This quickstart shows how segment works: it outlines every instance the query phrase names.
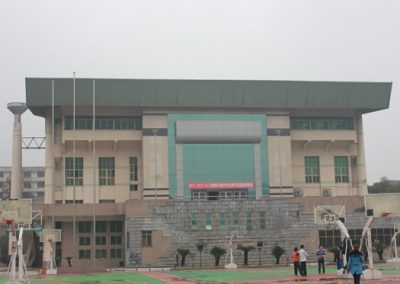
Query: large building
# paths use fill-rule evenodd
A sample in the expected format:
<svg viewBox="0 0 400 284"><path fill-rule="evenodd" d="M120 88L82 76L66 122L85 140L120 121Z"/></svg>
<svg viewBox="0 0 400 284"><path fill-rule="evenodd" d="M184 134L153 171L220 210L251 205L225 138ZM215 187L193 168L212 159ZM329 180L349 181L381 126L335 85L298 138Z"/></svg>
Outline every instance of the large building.
<svg viewBox="0 0 400 284"><path fill-rule="evenodd" d="M24 167L22 170L23 174L22 175L23 180L22 183L22 198L31 199L35 203L43 203L44 199L44 183L45 171L44 167ZM1 199L10 199L11 179L11 167L0 167L0 195Z"/></svg>
<svg viewBox="0 0 400 284"><path fill-rule="evenodd" d="M131 264L139 258L142 264L168 265L174 262L176 247L190 247L195 252L194 243L202 242L210 245L223 245L226 237L233 230L239 231L245 242L264 241L264 249L270 249L277 242L283 242L288 249L299 240L311 245L312 241L321 242L321 234L310 218L312 205L332 203L344 204L360 218L355 211L362 207L362 197L367 191L362 115L368 113L388 108L392 83L272 81L180 80L73 79L51 78L26 78L27 106L34 114L45 118L46 134L45 201L42 209L48 213L44 223L49 226L53 215L57 226L63 230L63 242L58 248L58 256L73 256L77 262L115 263L122 261ZM362 224L354 224L354 230L362 229ZM265 262L273 256L263 255Z"/></svg>

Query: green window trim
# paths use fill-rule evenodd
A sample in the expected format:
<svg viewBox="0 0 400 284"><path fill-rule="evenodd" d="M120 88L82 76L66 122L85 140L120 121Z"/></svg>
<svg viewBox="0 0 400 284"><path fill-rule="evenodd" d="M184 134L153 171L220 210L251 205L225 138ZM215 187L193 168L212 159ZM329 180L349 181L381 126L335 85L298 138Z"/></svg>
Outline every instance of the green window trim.
<svg viewBox="0 0 400 284"><path fill-rule="evenodd" d="M107 244L107 243L106 239L107 240L106 236L96 236L96 238L95 242L96 246L102 246Z"/></svg>
<svg viewBox="0 0 400 284"><path fill-rule="evenodd" d="M335 182L338 183L348 183L349 181L349 160L347 156L335 156L334 159L335 178Z"/></svg>
<svg viewBox="0 0 400 284"><path fill-rule="evenodd" d="M152 231L150 230L146 230L142 231L142 247L152 247Z"/></svg>
<svg viewBox="0 0 400 284"><path fill-rule="evenodd" d="M91 250L89 249L85 250L79 250L79 259L90 259L91 257Z"/></svg>
<svg viewBox="0 0 400 284"><path fill-rule="evenodd" d="M221 230L225 230L225 214L223 213L219 213L219 225Z"/></svg>
<svg viewBox="0 0 400 284"><path fill-rule="evenodd" d="M193 231L197 230L198 228L198 220L197 220L198 218L197 213L192 213L191 218L191 225L192 223L191 227Z"/></svg>
<svg viewBox="0 0 400 284"><path fill-rule="evenodd" d="M111 249L110 252L110 256L112 259L121 258L122 258L122 249Z"/></svg>
<svg viewBox="0 0 400 284"><path fill-rule="evenodd" d="M113 157L99 157L99 185L102 186L106 186L115 185L115 158Z"/></svg>
<svg viewBox="0 0 400 284"><path fill-rule="evenodd" d="M266 213L264 211L260 211L262 212L259 212L259 221L260 229L266 229Z"/></svg>
<svg viewBox="0 0 400 284"><path fill-rule="evenodd" d="M110 221L110 232L113 233L122 233L123 231L123 221L119 220L114 220L116 221Z"/></svg>
<svg viewBox="0 0 400 284"><path fill-rule="evenodd" d="M111 245L122 245L122 236L111 236Z"/></svg>
<svg viewBox="0 0 400 284"><path fill-rule="evenodd" d="M100 259L107 258L107 250L105 249L96 249L95 254L96 259Z"/></svg>
<svg viewBox="0 0 400 284"><path fill-rule="evenodd" d="M210 213L206 213L205 216L205 220L206 226L212 226L212 214Z"/></svg>
<svg viewBox="0 0 400 284"><path fill-rule="evenodd" d="M129 157L130 175L130 181L138 181L138 161L137 157Z"/></svg>
<svg viewBox="0 0 400 284"><path fill-rule="evenodd" d="M298 130L354 130L354 118L291 118L291 129Z"/></svg>
<svg viewBox="0 0 400 284"><path fill-rule="evenodd" d="M95 126L96 130L142 130L142 117L138 116L127 116L115 117L99 116L101 117L96 117L95 122ZM75 116L75 130L93 130L93 118L90 116ZM64 130L73 130L73 116L66 116L64 119Z"/></svg>
<svg viewBox="0 0 400 284"><path fill-rule="evenodd" d="M79 245L82 246L90 246L91 244L91 238L89 237L84 236L86 237L79 237Z"/></svg>
<svg viewBox="0 0 400 284"><path fill-rule="evenodd" d="M252 230L253 228L253 212L247 212L247 216L246 225L247 230Z"/></svg>
<svg viewBox="0 0 400 284"><path fill-rule="evenodd" d="M317 156L306 156L304 157L305 171L305 183L320 183L320 168L319 157Z"/></svg>
<svg viewBox="0 0 400 284"><path fill-rule="evenodd" d="M83 184L83 158L81 157L66 157L65 160L65 185L68 186L73 186L75 183L75 186L82 186ZM75 163L74 162L75 159Z"/></svg>
<svg viewBox="0 0 400 284"><path fill-rule="evenodd" d="M92 222L90 221L79 221L78 224L78 232L81 233L91 233L92 231Z"/></svg>
<svg viewBox="0 0 400 284"><path fill-rule="evenodd" d="M232 212L232 223L233 227L235 230L238 229L240 222L240 212Z"/></svg>

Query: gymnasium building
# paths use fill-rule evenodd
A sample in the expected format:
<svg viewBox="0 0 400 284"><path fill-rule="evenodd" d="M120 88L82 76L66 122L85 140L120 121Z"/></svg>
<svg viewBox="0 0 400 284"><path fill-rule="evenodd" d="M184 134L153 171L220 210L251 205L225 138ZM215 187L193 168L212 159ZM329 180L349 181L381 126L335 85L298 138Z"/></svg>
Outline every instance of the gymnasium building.
<svg viewBox="0 0 400 284"><path fill-rule="evenodd" d="M271 248L277 244L285 248L288 255L294 246L303 243L313 252L320 243L327 247L333 247L341 237L336 228L320 228L313 223L313 206L324 204L342 204L346 206L346 221L352 234L358 237L366 219L363 212L363 197L367 192L367 184L362 115L389 108L391 83L353 82L206 80L72 79L68 78L26 78L26 104L34 115L43 117L46 131L44 204L35 206L43 211L45 228L54 226L62 230L62 243L57 244L57 258L72 257L75 264L113 265L174 265L176 248L189 248L191 252L188 262L198 266L199 259L198 243L204 245L203 264L212 265L213 257L207 252L215 245L224 247L232 231L240 233L237 242L260 247L262 263L272 263ZM378 221L373 236L386 242L393 230L388 222ZM258 253L250 253L250 264L258 262ZM236 256L241 260L241 251L235 251Z"/></svg>

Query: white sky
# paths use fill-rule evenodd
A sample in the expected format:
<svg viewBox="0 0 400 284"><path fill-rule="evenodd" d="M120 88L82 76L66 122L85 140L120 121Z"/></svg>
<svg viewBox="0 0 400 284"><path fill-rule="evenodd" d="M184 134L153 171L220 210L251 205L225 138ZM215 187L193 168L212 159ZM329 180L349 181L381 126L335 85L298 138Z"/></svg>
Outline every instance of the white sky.
<svg viewBox="0 0 400 284"><path fill-rule="evenodd" d="M400 136L399 132L400 114L400 1L335 0L247 1L192 0L95 1L12 1L0 0L0 128L0 166L10 166L13 116L6 108L7 103L13 101L25 101L25 77L71 77L74 70L78 77L122 78L229 79L296 80L353 81L378 81L393 82L390 110L364 115L364 129L368 178L370 185L382 176L400 180ZM27 112L23 116L23 136L44 136L44 120ZM44 165L44 151L24 150L23 166Z"/></svg>

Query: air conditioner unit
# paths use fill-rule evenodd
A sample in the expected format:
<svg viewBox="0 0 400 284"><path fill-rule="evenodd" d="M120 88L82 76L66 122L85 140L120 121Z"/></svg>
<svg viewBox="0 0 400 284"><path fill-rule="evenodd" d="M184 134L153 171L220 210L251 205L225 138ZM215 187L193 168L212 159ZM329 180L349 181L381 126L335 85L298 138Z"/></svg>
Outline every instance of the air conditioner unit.
<svg viewBox="0 0 400 284"><path fill-rule="evenodd" d="M294 188L294 197L303 197L304 194L304 190L301 188Z"/></svg>
<svg viewBox="0 0 400 284"><path fill-rule="evenodd" d="M324 188L322 192L323 197L331 197L332 195L332 189L330 188Z"/></svg>

